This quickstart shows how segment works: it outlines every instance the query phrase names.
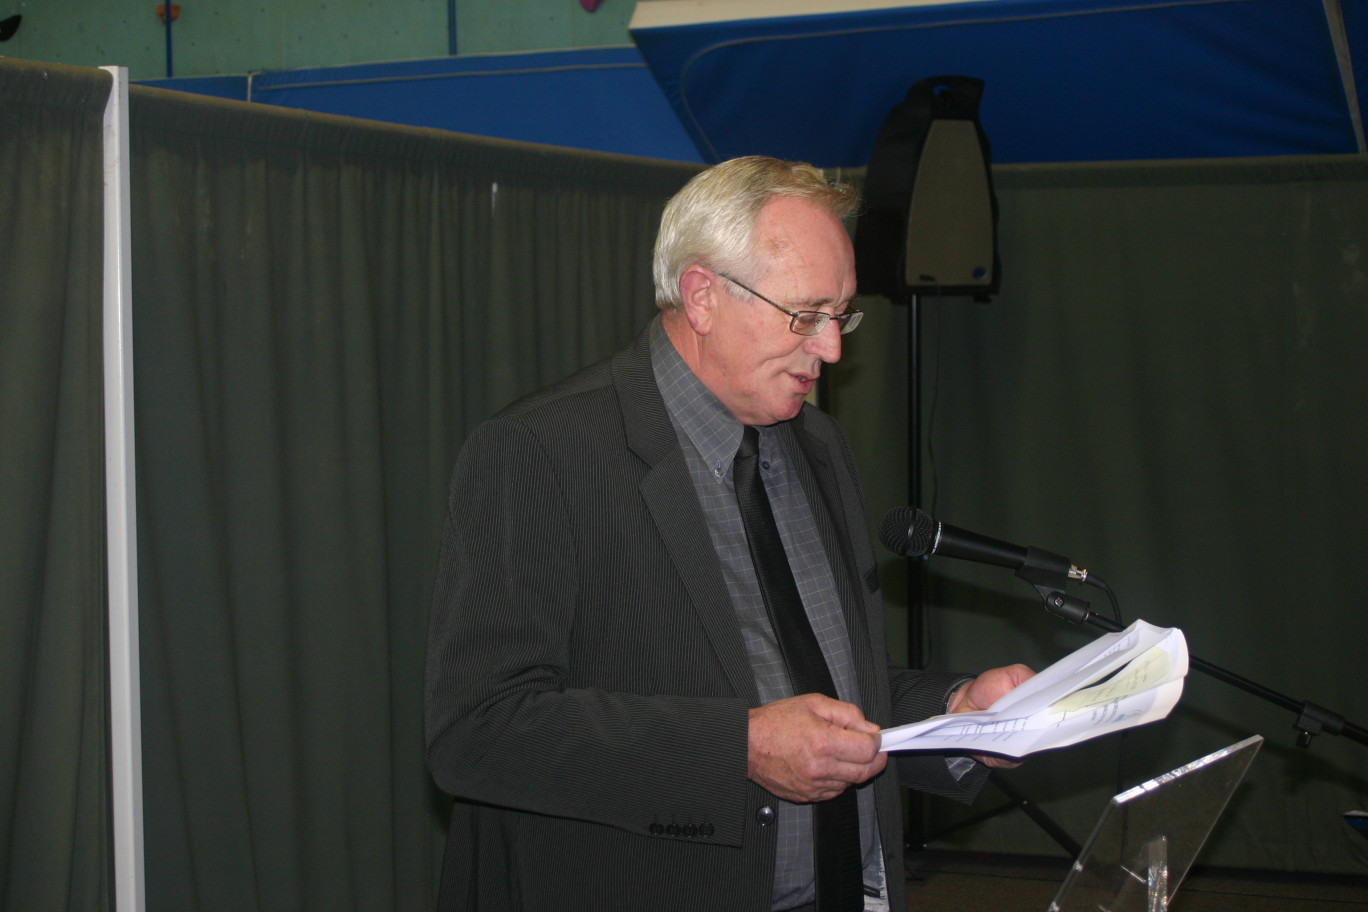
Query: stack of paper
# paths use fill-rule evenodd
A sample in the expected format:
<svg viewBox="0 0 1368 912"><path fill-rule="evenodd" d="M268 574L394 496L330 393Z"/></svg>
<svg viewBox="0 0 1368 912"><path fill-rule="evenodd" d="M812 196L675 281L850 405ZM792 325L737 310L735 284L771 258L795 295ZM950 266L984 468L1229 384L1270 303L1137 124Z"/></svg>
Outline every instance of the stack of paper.
<svg viewBox="0 0 1368 912"><path fill-rule="evenodd" d="M1180 698L1188 668L1187 641L1179 628L1158 628L1138 620L1124 631L1106 634L1035 675L984 711L940 716L882 731L883 751L919 750L988 753L1020 758L1040 750L1061 747L1165 718Z"/></svg>

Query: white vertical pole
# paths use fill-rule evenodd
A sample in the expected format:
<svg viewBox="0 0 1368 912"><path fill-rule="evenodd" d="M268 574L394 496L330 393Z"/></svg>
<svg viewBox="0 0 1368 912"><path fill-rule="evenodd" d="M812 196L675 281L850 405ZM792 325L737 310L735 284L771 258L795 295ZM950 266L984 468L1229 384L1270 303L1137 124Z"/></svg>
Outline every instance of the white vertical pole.
<svg viewBox="0 0 1368 912"><path fill-rule="evenodd" d="M125 67L102 67L113 75L113 85L104 116L104 240L103 339L108 566L110 702L115 908L120 912L144 912L145 902L139 660L131 300L131 243L128 111L128 73Z"/></svg>
<svg viewBox="0 0 1368 912"><path fill-rule="evenodd" d="M1352 57L1344 23L1340 0L1322 0L1345 94L1346 103L1357 144L1357 151L1361 154L1368 152L1362 112L1360 108Z"/></svg>

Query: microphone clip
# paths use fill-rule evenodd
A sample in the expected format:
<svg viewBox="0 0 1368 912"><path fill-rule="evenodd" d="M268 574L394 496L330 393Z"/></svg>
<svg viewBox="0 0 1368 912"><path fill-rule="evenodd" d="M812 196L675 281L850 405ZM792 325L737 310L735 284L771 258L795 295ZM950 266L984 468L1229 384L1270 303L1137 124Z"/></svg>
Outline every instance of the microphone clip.
<svg viewBox="0 0 1368 912"><path fill-rule="evenodd" d="M1038 548L1030 547L1025 560L1016 572L1016 576L1031 585L1040 593L1046 610L1076 626L1094 617L1088 602L1067 595L1064 590L1069 580L1083 581L1087 579L1088 571L1072 565L1067 558Z"/></svg>

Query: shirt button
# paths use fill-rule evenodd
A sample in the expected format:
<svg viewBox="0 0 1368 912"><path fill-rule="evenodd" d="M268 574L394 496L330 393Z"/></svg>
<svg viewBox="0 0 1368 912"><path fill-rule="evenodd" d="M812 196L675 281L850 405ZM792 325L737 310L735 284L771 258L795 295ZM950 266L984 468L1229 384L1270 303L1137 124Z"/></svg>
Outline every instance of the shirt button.
<svg viewBox="0 0 1368 912"><path fill-rule="evenodd" d="M756 813L756 819L760 826L768 826L774 823L777 815L773 807L769 806L761 806Z"/></svg>

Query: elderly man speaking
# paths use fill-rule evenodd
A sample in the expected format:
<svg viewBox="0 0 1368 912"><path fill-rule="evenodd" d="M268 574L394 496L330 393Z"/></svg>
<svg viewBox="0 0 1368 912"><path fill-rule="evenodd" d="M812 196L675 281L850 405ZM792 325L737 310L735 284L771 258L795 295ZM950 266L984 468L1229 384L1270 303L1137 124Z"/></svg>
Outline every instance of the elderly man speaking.
<svg viewBox="0 0 1368 912"><path fill-rule="evenodd" d="M916 754L888 762L878 730L940 713L985 708L1032 673L1018 664L975 676L914 671L887 662L879 581L860 484L847 442L835 421L805 401L824 366L841 358L843 335L859 327L853 249L843 223L858 203L855 194L806 165L749 156L697 174L665 207L653 264L660 315L620 354L512 405L471 434L455 468L430 624L425 701L429 767L439 786L455 797L439 897L441 910L821 910L905 909L899 784L968 801L987 773L971 758Z"/></svg>

